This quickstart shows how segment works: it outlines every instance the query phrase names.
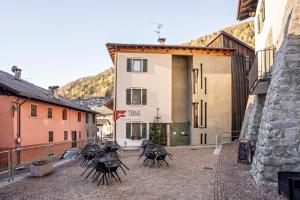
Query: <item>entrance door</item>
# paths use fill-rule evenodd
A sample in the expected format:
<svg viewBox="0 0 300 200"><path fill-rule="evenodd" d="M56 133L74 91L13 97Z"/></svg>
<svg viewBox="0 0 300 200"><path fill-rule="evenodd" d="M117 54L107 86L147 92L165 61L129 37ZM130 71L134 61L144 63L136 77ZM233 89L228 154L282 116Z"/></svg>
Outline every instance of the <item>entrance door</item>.
<svg viewBox="0 0 300 200"><path fill-rule="evenodd" d="M190 135L190 127L189 129L190 124L188 123L173 123L171 127L171 134L170 141L172 146L177 145L189 145Z"/></svg>
<svg viewBox="0 0 300 200"><path fill-rule="evenodd" d="M76 141L77 139L76 131L72 131L72 148L76 147L77 145Z"/></svg>
<svg viewBox="0 0 300 200"><path fill-rule="evenodd" d="M150 123L149 126L150 130L155 131L156 131L157 136L159 137L158 139L158 143L161 145L167 145L167 124L163 123ZM153 140L155 139L153 138L152 138Z"/></svg>

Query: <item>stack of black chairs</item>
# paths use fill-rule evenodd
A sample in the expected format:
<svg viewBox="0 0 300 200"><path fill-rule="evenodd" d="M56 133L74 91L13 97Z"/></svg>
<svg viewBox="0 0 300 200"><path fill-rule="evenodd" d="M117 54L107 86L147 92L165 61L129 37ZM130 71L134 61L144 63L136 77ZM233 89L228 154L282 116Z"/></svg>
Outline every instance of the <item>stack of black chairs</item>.
<svg viewBox="0 0 300 200"><path fill-rule="evenodd" d="M84 167L88 165L95 156L95 153L100 150L100 146L96 144L87 144L83 149L80 154L81 154L84 159L80 165L80 166Z"/></svg>
<svg viewBox="0 0 300 200"><path fill-rule="evenodd" d="M126 151L115 141L106 141L106 142L101 144L102 147L104 151L109 152Z"/></svg>
<svg viewBox="0 0 300 200"><path fill-rule="evenodd" d="M149 167L151 168L155 166L160 167L164 166L164 165L168 167L169 165L169 164L166 160L167 155L172 161L172 159L173 155L167 152L163 146L155 144L150 140L143 140L141 145L139 149L137 150L141 149L144 151L139 155L138 160L144 156L145 158L143 162L143 164L145 167Z"/></svg>
<svg viewBox="0 0 300 200"><path fill-rule="evenodd" d="M121 180L117 171L120 168L126 176L126 171L124 170L129 170L129 169L120 159L120 157L117 152L116 148L107 148L104 146L96 145L92 148L88 147L83 149L83 153L82 154L84 158L85 164L86 165L80 165L87 168L84 171L81 175L82 176L87 172L88 172L87 176L84 178L87 179L91 174L92 176L92 182L97 182L98 180L98 186L101 184L105 184L109 185L109 180L113 178L114 179L119 182L121 182ZM94 155L92 159L89 158L92 156L87 156L87 158L83 155L91 155L93 154ZM86 153L89 149L91 153ZM89 160L90 161L85 161L85 160Z"/></svg>

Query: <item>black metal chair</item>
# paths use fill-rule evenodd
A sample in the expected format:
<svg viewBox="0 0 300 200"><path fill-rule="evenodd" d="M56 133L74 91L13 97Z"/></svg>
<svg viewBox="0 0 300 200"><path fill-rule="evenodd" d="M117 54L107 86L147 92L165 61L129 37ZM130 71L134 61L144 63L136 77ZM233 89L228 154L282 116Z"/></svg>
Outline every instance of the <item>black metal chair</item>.
<svg viewBox="0 0 300 200"><path fill-rule="evenodd" d="M88 169L92 168L92 169L89 173L85 178L86 179L90 176L93 171L95 171L95 167L97 166L99 159L101 159L103 156L104 158L105 152L100 150L101 151L96 151L95 156L92 160L92 162L88 165L87 165L86 169L81 175L81 176L85 174L86 173Z"/></svg>
<svg viewBox="0 0 300 200"><path fill-rule="evenodd" d="M169 164L166 160L167 155L172 161L172 159L173 155L167 152L164 147L160 145L156 145L151 142L144 146L143 147L143 152L139 155L138 160L142 157L145 156L145 158L143 162L143 165L151 168L154 167L155 164L159 167L163 166L165 164L168 168Z"/></svg>
<svg viewBox="0 0 300 200"><path fill-rule="evenodd" d="M105 183L109 186L109 180L113 177L116 181L121 182L121 180L118 174L117 169L120 168L124 173L126 175L125 169L122 167L124 167L128 170L130 169L120 160L119 155L115 152L107 152L101 151L103 152L97 152L92 162L82 174L83 175L91 166L92 168L91 170L85 178L86 179L94 172L93 176L92 177L92 182L96 182L99 178L98 185L97 183L98 187L102 182L103 186Z"/></svg>
<svg viewBox="0 0 300 200"><path fill-rule="evenodd" d="M81 152L81 156L82 155L84 159L80 165L81 166L83 167L87 165L92 158L93 160L94 155L95 157L95 152L93 150L93 146L92 144L89 144L85 145L85 146Z"/></svg>

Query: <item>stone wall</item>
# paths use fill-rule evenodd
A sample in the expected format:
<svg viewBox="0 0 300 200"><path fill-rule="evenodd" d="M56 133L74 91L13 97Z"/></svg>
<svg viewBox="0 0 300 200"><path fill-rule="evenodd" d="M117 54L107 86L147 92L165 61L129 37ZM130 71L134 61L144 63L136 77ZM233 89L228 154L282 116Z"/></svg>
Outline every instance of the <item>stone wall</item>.
<svg viewBox="0 0 300 200"><path fill-rule="evenodd" d="M261 121L263 108L264 106L265 99L265 95L252 95L254 96L249 96L248 101L248 103L241 131L240 139L244 138L249 140L250 142L251 155L253 156L256 148L256 144L258 139L258 135Z"/></svg>
<svg viewBox="0 0 300 200"><path fill-rule="evenodd" d="M286 10L285 18L282 30L282 36L278 43L277 51L275 57L275 63L272 70L272 78L265 101L265 105L263 109L256 150L252 166L251 173L254 179L257 184L272 185L276 185L277 177L277 172L285 170L292 171L300 171L300 29L300 0L288 0L288 6Z"/></svg>

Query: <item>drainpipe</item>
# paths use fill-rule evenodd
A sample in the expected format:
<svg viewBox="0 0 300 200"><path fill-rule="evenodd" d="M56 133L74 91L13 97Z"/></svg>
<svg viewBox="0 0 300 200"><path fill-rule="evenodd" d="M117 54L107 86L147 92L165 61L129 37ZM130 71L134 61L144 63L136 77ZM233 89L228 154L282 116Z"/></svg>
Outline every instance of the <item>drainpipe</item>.
<svg viewBox="0 0 300 200"><path fill-rule="evenodd" d="M114 71L115 75L115 79L114 83L115 81L114 94L114 106L113 104L114 111L116 111L117 105L117 73L118 57L118 53L116 53L115 58L115 69ZM114 120L114 141L117 142L116 134L117 130L117 120ZM115 112L114 113L115 115Z"/></svg>
<svg viewBox="0 0 300 200"><path fill-rule="evenodd" d="M30 98L25 100L21 103L19 103L18 108L18 113L17 128L17 137L21 137L21 106L26 102L29 100L30 100ZM18 100L19 102L19 99Z"/></svg>

